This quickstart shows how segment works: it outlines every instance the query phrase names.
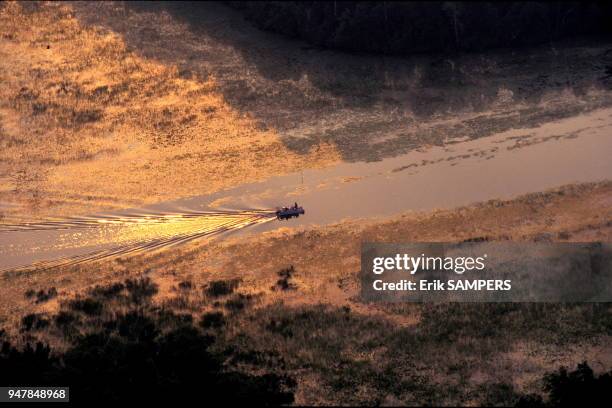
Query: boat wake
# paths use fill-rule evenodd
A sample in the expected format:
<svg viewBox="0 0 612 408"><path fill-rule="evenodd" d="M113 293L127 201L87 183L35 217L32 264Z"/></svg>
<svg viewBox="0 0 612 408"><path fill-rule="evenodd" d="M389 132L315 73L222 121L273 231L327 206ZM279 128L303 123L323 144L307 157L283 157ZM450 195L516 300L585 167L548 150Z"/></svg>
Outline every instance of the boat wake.
<svg viewBox="0 0 612 408"><path fill-rule="evenodd" d="M194 240L239 230L255 225L266 223L277 219L274 210L246 210L238 211L196 212L190 211L163 214L155 213L89 217L49 220L24 223L0 224L0 272L39 271L128 256L140 253L150 252L182 244Z"/></svg>

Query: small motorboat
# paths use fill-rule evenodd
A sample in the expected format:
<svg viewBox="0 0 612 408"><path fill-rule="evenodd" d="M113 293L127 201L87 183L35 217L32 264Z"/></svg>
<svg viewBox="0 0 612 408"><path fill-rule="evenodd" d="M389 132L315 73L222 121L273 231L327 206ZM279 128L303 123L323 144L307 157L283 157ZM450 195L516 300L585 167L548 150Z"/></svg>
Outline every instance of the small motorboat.
<svg viewBox="0 0 612 408"><path fill-rule="evenodd" d="M276 214L277 218L280 220L289 219L294 217L298 218L300 214L301 215L305 214L303 207L299 206L295 202L294 206L288 207L284 207L277 209Z"/></svg>

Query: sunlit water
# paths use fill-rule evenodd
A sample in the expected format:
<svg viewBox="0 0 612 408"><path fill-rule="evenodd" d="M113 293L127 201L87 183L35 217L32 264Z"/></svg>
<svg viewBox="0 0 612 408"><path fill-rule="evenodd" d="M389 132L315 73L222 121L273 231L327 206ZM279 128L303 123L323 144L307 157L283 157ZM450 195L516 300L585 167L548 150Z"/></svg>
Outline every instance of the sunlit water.
<svg viewBox="0 0 612 408"><path fill-rule="evenodd" d="M35 268L39 270L123 256L165 248L199 238L214 236L239 230L246 227L271 221L276 217L272 211L257 211L211 212L190 212L166 214L144 213L125 215L113 215L64 220L52 220L34 223L0 225L0 256L2 260L0 271Z"/></svg>

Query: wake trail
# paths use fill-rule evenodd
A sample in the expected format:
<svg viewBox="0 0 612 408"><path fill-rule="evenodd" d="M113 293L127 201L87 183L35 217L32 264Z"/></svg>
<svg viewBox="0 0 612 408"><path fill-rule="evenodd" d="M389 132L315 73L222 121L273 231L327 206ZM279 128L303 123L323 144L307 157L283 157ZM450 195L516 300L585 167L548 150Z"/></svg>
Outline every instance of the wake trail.
<svg viewBox="0 0 612 408"><path fill-rule="evenodd" d="M103 216L50 220L19 224L0 224L0 235L11 236L26 234L32 235L31 247L35 249L39 241L44 239L48 232L72 230L89 230L93 234L103 232L118 241L124 236L128 237L123 242L106 242L93 245L83 245L83 253L75 255L50 257L54 259L30 262L20 266L0 267L0 273L9 272L42 271L60 267L65 267L135 255L159 250L186 243L193 240L214 236L269 222L277 219L274 210L248 210L244 211L226 211L204 212L189 211L166 214L138 214Z"/></svg>
<svg viewBox="0 0 612 408"><path fill-rule="evenodd" d="M149 214L137 214L106 216L84 217L21 223L8 223L0 224L0 232L38 231L97 228L101 226L126 225L130 224L161 223L171 222L183 219L190 219L206 217L223 216L270 215L275 212L272 210L249 210L245 211L190 212L157 214L153 213Z"/></svg>

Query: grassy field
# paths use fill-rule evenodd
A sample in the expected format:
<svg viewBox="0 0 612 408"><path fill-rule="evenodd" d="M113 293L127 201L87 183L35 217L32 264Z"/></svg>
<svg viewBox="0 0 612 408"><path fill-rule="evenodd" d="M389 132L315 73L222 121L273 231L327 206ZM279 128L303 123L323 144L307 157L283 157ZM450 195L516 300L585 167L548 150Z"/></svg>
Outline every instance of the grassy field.
<svg viewBox="0 0 612 408"><path fill-rule="evenodd" d="M476 139L517 127L528 128L612 105L610 66L612 53L608 44L569 44L525 50L445 57L385 58L317 50L255 30L222 5L212 4L196 9L187 4L63 3L0 3L0 220L91 214L208 193L300 169L327 166L342 162L375 160L461 138ZM76 383L92 374L87 368L107 361L87 362L89 348L129 365L129 350L143 346L163 349L167 344L195 353L210 377L223 382L217 392L230 392L226 386L244 387L265 400L303 404L513 405L525 394L543 393L543 375L587 360L597 374L612 369L612 312L608 305L500 304L365 304L359 298L360 242L437 242L465 240L583 242L612 241L612 182L589 184L576 184L505 200L495 200L459 208L424 212L409 212L388 218L353 219L329 226L278 229L267 233L193 242L180 247L113 260L43 271L5 272L0 277L0 338L18 349L3 348L0 357L15 355L12 368L26 377L33 372L55 375L54 357L70 356L68 367ZM41 340L50 345L38 367L25 366L16 350ZM148 371L140 365L116 378L111 371L98 371L100 382L117 386ZM165 367L174 357L181 372L162 372L170 378L198 371L185 352L156 362Z"/></svg>
<svg viewBox="0 0 612 408"><path fill-rule="evenodd" d="M215 77L226 101L241 112L248 112L264 127L278 130L285 145L293 151L304 153L324 142L332 144L345 161L377 160L428 145L440 145L451 138L480 138L512 128L533 126L610 105L612 80L607 69L612 63L609 43L577 41L527 49L456 55L419 55L404 58L370 55L355 55L317 49L302 43L259 31L246 23L241 15L217 3L198 5L187 3L104 4L94 7L80 3L74 7L79 20L87 24L94 24L121 35L129 48L144 57L179 66L184 74L197 78Z"/></svg>
<svg viewBox="0 0 612 408"><path fill-rule="evenodd" d="M560 364L572 367L587 359L598 372L610 365L609 345L612 322L607 304L562 305L546 304L467 304L411 305L405 313L421 313L419 323L400 326L379 317L355 312L348 306L316 305L288 306L279 301L267 306L258 306L259 298L245 293L238 281L218 280L199 287L188 281L181 281L172 298L159 303L152 300L159 287L147 277L96 286L75 298L62 301L59 312L52 314L29 314L22 319L20 328L23 338L51 345L54 355L36 346L38 358L25 359L6 378L45 381L56 370L65 370L63 378L70 378L75 400L109 392L121 398L133 398L134 392L145 391L150 379L148 365L156 367L157 378L191 376L184 381L196 384L201 380L220 381L221 388L212 388L210 395L231 400L242 394L232 392L223 376L234 377L234 391L252 390L252 400L341 405L514 405L522 397L542 392L543 374L553 371ZM166 360L167 346L177 343L183 347L175 349L170 372ZM8 362L20 360L4 346L0 357L9 356ZM62 354L66 365L57 366L53 359ZM129 356L150 356L142 361ZM92 391L83 396L83 387ZM149 351L159 349L159 354Z"/></svg>
<svg viewBox="0 0 612 408"><path fill-rule="evenodd" d="M219 189L308 166L321 166L339 160L332 146L322 144L308 154L296 154L285 147L274 130L260 130L252 119L227 104L213 77L202 80L183 78L177 67L141 57L128 50L121 36L93 27L82 27L68 4L4 3L0 9L0 67L2 78L0 82L0 156L0 200L3 212L38 216L83 214L103 209L132 207L181 197L208 193Z"/></svg>

